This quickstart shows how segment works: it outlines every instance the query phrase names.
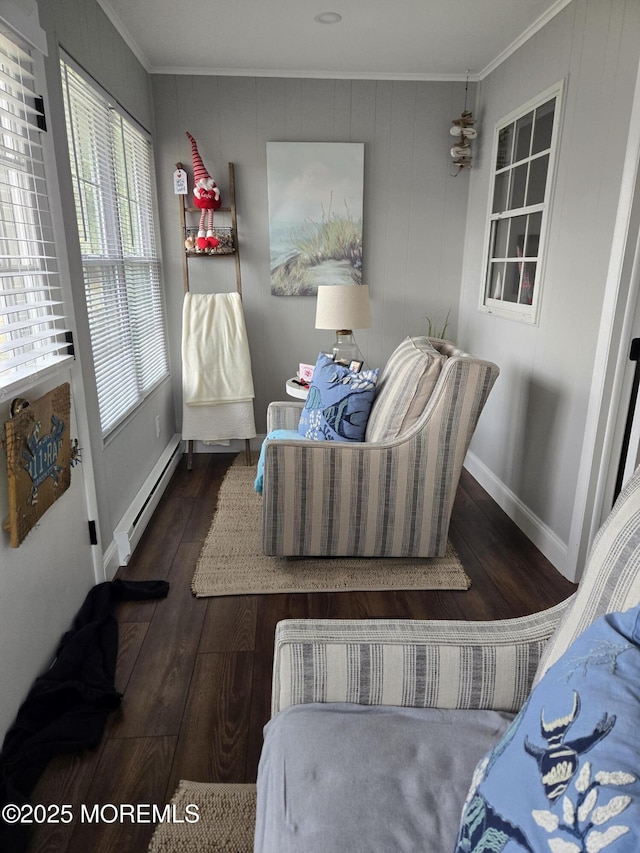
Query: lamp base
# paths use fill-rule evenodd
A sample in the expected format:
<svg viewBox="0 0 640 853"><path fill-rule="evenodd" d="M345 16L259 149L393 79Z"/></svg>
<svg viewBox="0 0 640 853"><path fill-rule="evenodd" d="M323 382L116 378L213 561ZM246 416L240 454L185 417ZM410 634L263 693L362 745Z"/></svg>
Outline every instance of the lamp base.
<svg viewBox="0 0 640 853"><path fill-rule="evenodd" d="M363 357L355 341L352 330L337 330L335 343L332 348L333 357L335 362L348 366L354 361L359 362L361 365L364 361Z"/></svg>

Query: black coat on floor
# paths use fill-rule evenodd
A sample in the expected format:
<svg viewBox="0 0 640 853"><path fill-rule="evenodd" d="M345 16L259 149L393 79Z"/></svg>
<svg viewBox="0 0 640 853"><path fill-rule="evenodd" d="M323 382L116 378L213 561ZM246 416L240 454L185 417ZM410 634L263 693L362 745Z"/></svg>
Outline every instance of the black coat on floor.
<svg viewBox="0 0 640 853"><path fill-rule="evenodd" d="M18 711L16 719L6 734L0 754L0 806L11 803L21 806L29 802L29 796L50 758L63 753L76 752L99 744L109 712L119 707L122 696L115 689L114 682L118 645L118 624L112 613L112 605L119 601L164 598L170 587L166 581L128 581L116 580L96 585L90 590L70 629L62 638L53 663L49 670L36 680ZM0 818L0 850L4 853L16 853L25 849L28 842L28 827L18 824L8 824Z"/></svg>

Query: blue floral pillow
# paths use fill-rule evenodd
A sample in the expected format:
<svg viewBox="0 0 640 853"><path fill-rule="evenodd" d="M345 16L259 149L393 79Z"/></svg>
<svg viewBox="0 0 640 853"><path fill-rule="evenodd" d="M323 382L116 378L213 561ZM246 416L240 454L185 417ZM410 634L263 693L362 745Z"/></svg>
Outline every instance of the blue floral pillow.
<svg viewBox="0 0 640 853"><path fill-rule="evenodd" d="M309 391L299 423L298 431L304 438L320 440L345 441L363 441L368 418L375 395L379 369L354 372L344 365L338 364L321 352L316 363Z"/></svg>
<svg viewBox="0 0 640 853"><path fill-rule="evenodd" d="M640 848L640 606L623 613L610 614L598 620L581 635L541 680L501 741L478 765L465 805L455 853L542 853L594 853L605 850L614 853L636 853Z"/></svg>

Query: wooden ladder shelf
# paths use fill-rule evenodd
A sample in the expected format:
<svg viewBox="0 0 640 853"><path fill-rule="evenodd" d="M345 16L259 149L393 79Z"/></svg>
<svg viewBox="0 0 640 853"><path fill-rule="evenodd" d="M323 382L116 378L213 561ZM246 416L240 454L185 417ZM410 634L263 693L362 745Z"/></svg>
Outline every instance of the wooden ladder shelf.
<svg viewBox="0 0 640 853"><path fill-rule="evenodd" d="M229 206L216 209L215 213L225 213L230 215L230 226L214 230L220 242L220 246L209 252L200 252L184 247L182 261L183 283L184 293L188 293L190 289L189 280L189 264L192 259L196 258L208 261L217 258L233 255L235 264L236 291L242 296L242 289L240 259L240 250L238 238L235 187L235 179L234 164L229 161ZM187 219L187 215L200 214L200 209L186 205L187 195L178 195L182 239L184 243L189 235L197 232L197 227L192 226ZM193 439L187 440L188 470L192 470L193 460ZM245 452L247 465L251 465L250 440L245 438ZM182 162L177 162L176 169L183 169Z"/></svg>

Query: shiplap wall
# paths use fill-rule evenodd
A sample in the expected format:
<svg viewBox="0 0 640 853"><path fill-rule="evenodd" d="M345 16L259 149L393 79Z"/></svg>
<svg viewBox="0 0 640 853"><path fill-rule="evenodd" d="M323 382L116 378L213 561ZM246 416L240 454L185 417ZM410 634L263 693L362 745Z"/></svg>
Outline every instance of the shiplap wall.
<svg viewBox="0 0 640 853"><path fill-rule="evenodd" d="M562 569L572 576L575 567L563 566L571 523L595 352L640 49L640 4L635 0L575 0L479 85L476 108L482 124L475 166L471 178L461 299L460 334L475 354L494 359L503 371L480 421L472 446L472 470ZM530 326L479 312L493 127L500 118L561 79L565 79L564 110L539 326Z"/></svg>
<svg viewBox="0 0 640 853"><path fill-rule="evenodd" d="M284 383L301 361L314 363L319 350L330 345L333 333L314 330L315 297L274 297L270 291L266 141L364 142L365 148L364 226L364 280L371 289L373 328L355 334L369 366L381 366L403 336L426 333L427 316L443 317L451 308L451 334L455 336L461 274L469 174L451 175L449 122L464 108L463 83L396 82L157 75L152 80L156 127L156 150L166 289L178 422L181 418L180 357L181 314L183 293L181 265L183 242L179 227L179 200L173 194L172 173L178 160L192 173L191 148L184 131L194 134L202 159L224 194L228 188L227 162L234 161L242 269L243 301L248 330L256 392L255 408L258 433L266 430L265 412L268 401L284 398ZM191 290L203 292L233 290L236 285L232 258L196 258L189 262Z"/></svg>

